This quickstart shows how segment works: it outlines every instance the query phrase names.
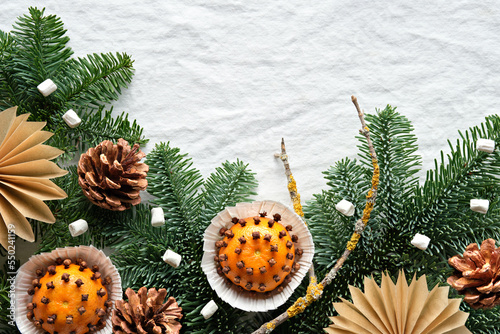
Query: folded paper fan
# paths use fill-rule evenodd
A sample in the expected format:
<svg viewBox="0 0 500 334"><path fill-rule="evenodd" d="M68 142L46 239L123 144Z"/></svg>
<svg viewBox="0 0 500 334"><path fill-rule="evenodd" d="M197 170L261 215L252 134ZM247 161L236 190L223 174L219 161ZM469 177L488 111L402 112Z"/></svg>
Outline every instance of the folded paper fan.
<svg viewBox="0 0 500 334"><path fill-rule="evenodd" d="M459 311L460 299L448 299L449 287L440 287L436 285L429 293L425 275L419 279L413 278L412 283L408 286L404 273L400 272L396 285L387 274L383 274L380 288L373 279L365 278L364 283L365 289L364 293L352 286L349 287L352 296L353 302L342 299L342 303L334 303L335 308L339 315L330 318L334 323L324 330L330 334L344 333L369 334L439 334L443 333L452 334L460 334L471 333L464 325L469 314Z"/></svg>
<svg viewBox="0 0 500 334"><path fill-rule="evenodd" d="M16 117L17 106L0 112L0 242L6 249L8 242L8 234L13 232L21 238L33 242L34 234L26 217L49 223L54 223L55 219L51 211L43 201L47 200L60 199L67 197L66 193L48 179L65 175L67 172L49 160L54 159L64 151L41 144L51 137L52 133L40 130L45 126L46 122L27 122L29 114L24 114Z"/></svg>

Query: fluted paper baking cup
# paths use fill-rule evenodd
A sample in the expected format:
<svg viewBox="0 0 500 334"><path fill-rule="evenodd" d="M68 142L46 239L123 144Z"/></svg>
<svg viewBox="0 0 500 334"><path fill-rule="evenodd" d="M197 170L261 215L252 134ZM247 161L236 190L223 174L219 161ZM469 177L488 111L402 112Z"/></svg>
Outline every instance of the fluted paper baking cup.
<svg viewBox="0 0 500 334"><path fill-rule="evenodd" d="M276 309L287 301L306 275L311 265L314 254L314 245L311 234L302 219L293 211L283 204L273 201L268 200L249 203L239 203L234 207L227 207L213 219L204 234L204 252L201 265L206 275L210 285L216 292L221 299L236 308L251 312L262 312ZM258 293L251 293L247 291L240 291L237 285L227 282L225 276L218 274L214 258L218 253L215 243L223 238L219 235L219 230L223 227L230 229L233 225L231 221L233 217L242 218L257 216L262 212L266 212L268 218L277 213L281 215L281 224L286 225L292 225L293 231L299 238L295 246L302 249L303 253L298 262L301 268L292 274L292 281L286 285L281 293L270 294Z"/></svg>
<svg viewBox="0 0 500 334"><path fill-rule="evenodd" d="M28 310L26 308L27 304L31 302L32 298L27 292L32 286L32 281L37 278L36 274L36 270L40 268L44 268L55 264L57 258L70 258L74 264L79 257L88 263L90 269L94 265L99 266L99 271L103 277L110 276L113 282L106 287L108 291L108 300L115 302L122 299L121 278L116 268L108 257L100 250L92 246L80 246L75 247L58 248L51 252L32 256L26 263L19 268L15 281L15 299L16 297L15 317L17 326L21 333L26 334L42 334L47 333L43 329L35 327L33 323L27 319ZM94 333L99 334L112 334L111 311L114 307L114 302L112 307L109 310L105 327Z"/></svg>

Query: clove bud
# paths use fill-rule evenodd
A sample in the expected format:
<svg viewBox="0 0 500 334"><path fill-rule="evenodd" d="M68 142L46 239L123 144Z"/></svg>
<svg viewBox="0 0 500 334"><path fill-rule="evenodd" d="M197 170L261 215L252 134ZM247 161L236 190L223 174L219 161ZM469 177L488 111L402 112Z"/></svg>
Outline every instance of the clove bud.
<svg viewBox="0 0 500 334"><path fill-rule="evenodd" d="M106 291L102 288L101 288L97 291L97 295L101 297L104 297L106 295Z"/></svg>
<svg viewBox="0 0 500 334"><path fill-rule="evenodd" d="M72 262L71 259L65 259L63 263L66 270L67 269L68 269Z"/></svg>
<svg viewBox="0 0 500 334"><path fill-rule="evenodd" d="M234 234L232 230L226 230L228 231L224 231L226 232L224 233L227 238L230 239L234 237Z"/></svg>

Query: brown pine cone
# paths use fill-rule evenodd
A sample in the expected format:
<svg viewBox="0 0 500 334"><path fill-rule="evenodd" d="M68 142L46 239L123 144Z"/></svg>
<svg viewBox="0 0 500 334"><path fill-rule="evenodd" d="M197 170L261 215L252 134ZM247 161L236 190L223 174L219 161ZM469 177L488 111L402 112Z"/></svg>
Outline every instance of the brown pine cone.
<svg viewBox="0 0 500 334"><path fill-rule="evenodd" d="M132 333L149 334L178 334L182 326L176 319L181 319L183 315L182 310L173 297L169 297L166 303L163 302L167 294L166 289L159 289L158 291L154 288L148 289L142 286L136 294L132 289L128 288L125 293L128 298L128 302L122 300L116 301L112 316L113 333L118 334L128 334Z"/></svg>
<svg viewBox="0 0 500 334"><path fill-rule="evenodd" d="M466 294L464 299L473 309L487 309L492 308L500 304L500 247L495 249L495 240L490 238L482 242L480 250L475 242L466 247L463 257L459 255L454 256L448 260L449 264L457 270L454 275L448 278L447 282L462 294Z"/></svg>
<svg viewBox="0 0 500 334"><path fill-rule="evenodd" d="M140 191L146 189L147 185L146 175L149 169L148 165L138 162L146 156L139 148L139 144L134 144L133 149L129 146L128 142L120 138L116 145L107 139L94 148L90 148L87 152L81 155L78 165L79 184L82 188L85 195L91 202L103 208L115 211L122 211L140 203Z"/></svg>

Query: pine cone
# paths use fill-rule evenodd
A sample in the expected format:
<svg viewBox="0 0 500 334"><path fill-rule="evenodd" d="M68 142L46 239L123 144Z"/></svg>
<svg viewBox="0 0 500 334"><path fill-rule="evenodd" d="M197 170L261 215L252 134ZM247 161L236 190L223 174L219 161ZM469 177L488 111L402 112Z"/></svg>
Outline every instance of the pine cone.
<svg viewBox="0 0 500 334"><path fill-rule="evenodd" d="M447 282L462 294L466 294L464 299L473 309L488 309L500 304L500 247L495 249L495 240L490 238L482 242L480 251L477 244L473 243L468 246L464 252L463 257L459 255L454 256L448 260L449 264L457 270L454 275L448 278Z"/></svg>
<svg viewBox="0 0 500 334"><path fill-rule="evenodd" d="M140 191L146 189L147 185L146 175L149 169L148 165L138 162L146 156L139 148L139 144L135 144L131 149L128 142L120 138L118 144L114 144L110 141L106 140L101 143L95 148L91 148L85 153L81 155L78 165L79 184L82 188L85 195L91 202L103 208L115 211L122 211L140 203Z"/></svg>
<svg viewBox="0 0 500 334"><path fill-rule="evenodd" d="M112 316L113 333L118 334L132 333L145 334L174 334L179 333L182 326L176 319L182 319L182 310L173 297L169 297L166 303L162 304L167 294L166 289L159 289L158 291L154 288L148 289L144 287L139 289L137 295L132 289L128 288L125 293L128 298L128 302L122 300L116 301Z"/></svg>

